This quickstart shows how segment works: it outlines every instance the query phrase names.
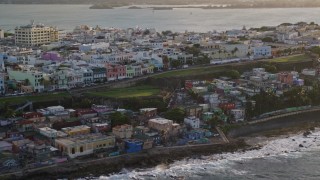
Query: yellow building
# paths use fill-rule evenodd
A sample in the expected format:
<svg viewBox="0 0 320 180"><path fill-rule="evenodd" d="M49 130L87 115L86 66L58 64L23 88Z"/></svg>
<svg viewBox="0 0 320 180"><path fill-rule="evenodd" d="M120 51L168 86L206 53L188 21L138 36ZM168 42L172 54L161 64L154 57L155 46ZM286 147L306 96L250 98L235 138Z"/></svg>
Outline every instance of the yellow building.
<svg viewBox="0 0 320 180"><path fill-rule="evenodd" d="M90 127L85 125L81 125L81 126L68 127L60 129L62 130L62 131L70 136L74 136L81 135L89 134L91 129Z"/></svg>
<svg viewBox="0 0 320 180"><path fill-rule="evenodd" d="M57 28L53 27L49 27L42 25L36 25L32 22L30 25L22 26L15 28L15 41L16 45L24 46L28 47L35 46L39 46L45 44L47 44L53 42L57 42L59 39L59 31Z"/></svg>
<svg viewBox="0 0 320 180"><path fill-rule="evenodd" d="M96 134L89 134L80 136L63 138L57 139L55 141L55 147L60 150L62 154L67 155L71 158L76 158L76 157L90 154L94 153L95 150L107 148L113 148L115 145L115 137L113 136L109 136L103 135L99 133L94 133Z"/></svg>
<svg viewBox="0 0 320 180"><path fill-rule="evenodd" d="M112 133L117 137L122 139L125 138L131 138L133 133L133 127L131 125L125 124L124 125L118 126L112 128Z"/></svg>

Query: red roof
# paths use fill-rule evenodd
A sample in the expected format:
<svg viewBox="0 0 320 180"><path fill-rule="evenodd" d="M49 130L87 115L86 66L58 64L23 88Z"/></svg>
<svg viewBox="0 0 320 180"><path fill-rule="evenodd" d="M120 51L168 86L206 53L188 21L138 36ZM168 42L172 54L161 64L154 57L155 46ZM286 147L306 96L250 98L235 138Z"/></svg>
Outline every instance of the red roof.
<svg viewBox="0 0 320 180"><path fill-rule="evenodd" d="M29 120L21 120L23 121L19 121L18 124L22 125L33 124L33 121Z"/></svg>
<svg viewBox="0 0 320 180"><path fill-rule="evenodd" d="M79 110L76 110L78 116L89 114L94 114L98 113L94 110L90 109L83 109Z"/></svg>

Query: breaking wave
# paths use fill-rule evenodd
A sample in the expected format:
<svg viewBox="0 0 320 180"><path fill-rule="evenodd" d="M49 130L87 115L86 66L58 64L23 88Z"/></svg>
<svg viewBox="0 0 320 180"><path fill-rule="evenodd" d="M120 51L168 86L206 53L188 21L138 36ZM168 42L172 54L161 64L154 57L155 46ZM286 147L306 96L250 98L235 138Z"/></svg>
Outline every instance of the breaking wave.
<svg viewBox="0 0 320 180"><path fill-rule="evenodd" d="M303 155L303 152L312 152L320 149L320 130L317 130L305 137L303 134L288 136L284 138L266 141L260 149L250 150L244 152L240 151L239 152L218 154L207 156L203 156L200 158L195 159L191 158L186 158L183 160L177 161L169 165L161 164L153 168L143 169L137 169L130 171L125 169L120 173L104 176L97 177L96 179L108 180L131 179L137 180L144 179L159 179L163 180L170 179L210 179L206 177L215 175L219 175L226 177L242 176L249 173L254 174L243 170L238 170L232 167L232 166L245 164L248 161L255 159L267 159L270 161L282 161L276 158L278 157L293 158L298 158Z"/></svg>

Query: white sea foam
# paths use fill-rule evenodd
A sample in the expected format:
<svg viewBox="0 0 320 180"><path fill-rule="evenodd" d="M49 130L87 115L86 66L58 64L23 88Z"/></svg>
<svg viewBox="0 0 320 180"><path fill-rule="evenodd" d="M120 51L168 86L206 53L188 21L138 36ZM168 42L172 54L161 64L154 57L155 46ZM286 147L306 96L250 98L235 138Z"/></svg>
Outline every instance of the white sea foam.
<svg viewBox="0 0 320 180"><path fill-rule="evenodd" d="M297 158L301 156L303 152L320 150L320 130L317 130L307 137L305 137L301 134L279 139L267 141L263 147L259 149L242 152L218 154L209 156L203 156L199 159L195 159L187 158L183 160L177 161L167 166L165 165L160 165L154 168L146 169L142 171L132 171L120 174L116 174L108 176L102 176L98 179L109 179L107 180L120 179L178 179L183 176L187 179L198 179L206 174L223 174L232 173L240 176L249 172L241 171L230 168L237 163L244 163L246 161L258 158L267 158L273 161L279 161L276 157L280 156L290 158Z"/></svg>

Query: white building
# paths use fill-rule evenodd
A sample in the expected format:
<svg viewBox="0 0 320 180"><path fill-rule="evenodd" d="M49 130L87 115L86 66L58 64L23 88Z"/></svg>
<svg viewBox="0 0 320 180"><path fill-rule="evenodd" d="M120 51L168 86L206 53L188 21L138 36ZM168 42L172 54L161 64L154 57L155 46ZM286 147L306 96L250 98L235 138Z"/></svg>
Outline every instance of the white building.
<svg viewBox="0 0 320 180"><path fill-rule="evenodd" d="M244 121L245 115L245 110L243 109L232 109L230 113L231 113L232 116L233 114L234 119L236 122L243 121Z"/></svg>
<svg viewBox="0 0 320 180"><path fill-rule="evenodd" d="M63 137L67 137L68 135L65 133L61 131L58 131L54 129L52 129L48 127L42 127L44 128L39 128L39 133L42 134L42 135L52 139Z"/></svg>
<svg viewBox="0 0 320 180"><path fill-rule="evenodd" d="M51 107L47 107L47 110L52 114L54 114L60 112L64 112L64 107L62 106L49 106Z"/></svg>
<svg viewBox="0 0 320 180"><path fill-rule="evenodd" d="M303 75L311 76L315 76L316 74L316 70L314 69L303 69L302 72Z"/></svg>
<svg viewBox="0 0 320 180"><path fill-rule="evenodd" d="M185 118L184 119L184 123L187 125L189 125L193 128L199 128L200 126L200 119L193 116Z"/></svg>
<svg viewBox="0 0 320 180"><path fill-rule="evenodd" d="M253 47L253 56L256 57L271 57L272 55L272 53L271 46L260 46L256 47Z"/></svg>

